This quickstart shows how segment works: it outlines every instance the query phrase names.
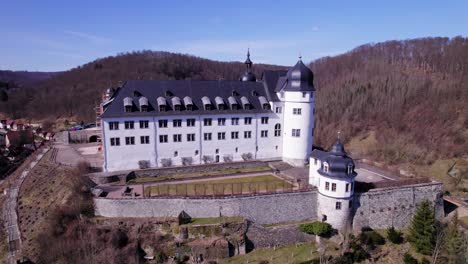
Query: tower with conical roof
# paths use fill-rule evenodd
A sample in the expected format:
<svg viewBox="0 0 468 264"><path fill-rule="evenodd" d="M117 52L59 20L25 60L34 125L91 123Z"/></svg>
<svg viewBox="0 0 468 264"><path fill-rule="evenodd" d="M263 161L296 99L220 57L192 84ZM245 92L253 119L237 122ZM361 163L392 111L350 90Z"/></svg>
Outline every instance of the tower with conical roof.
<svg viewBox="0 0 468 264"><path fill-rule="evenodd" d="M253 64L250 58L250 50L248 49L247 53L247 57L245 62L244 63L246 66L246 70L244 74L240 79L241 81L250 82L254 82L256 81L256 77L252 71L252 64Z"/></svg>
<svg viewBox="0 0 468 264"><path fill-rule="evenodd" d="M329 152L314 150L311 156L311 162L310 178L315 180L311 184L316 185L318 192L318 200L317 214L319 220L325 222L329 223L336 229L341 230L347 226L350 226L353 209L354 184L357 174L354 169L355 165L353 159L348 156L339 137Z"/></svg>
<svg viewBox="0 0 468 264"><path fill-rule="evenodd" d="M287 162L295 166L304 167L308 162L309 156L312 150L314 121L315 94L315 89L313 83L313 73L302 61L300 56L298 62L288 71L284 80L276 89L278 97L284 104L284 119L283 148L282 159Z"/></svg>

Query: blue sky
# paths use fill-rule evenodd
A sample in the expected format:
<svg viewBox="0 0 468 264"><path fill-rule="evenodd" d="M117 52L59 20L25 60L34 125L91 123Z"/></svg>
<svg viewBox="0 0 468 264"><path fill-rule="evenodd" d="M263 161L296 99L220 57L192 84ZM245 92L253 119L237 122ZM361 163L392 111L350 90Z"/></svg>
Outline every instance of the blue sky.
<svg viewBox="0 0 468 264"><path fill-rule="evenodd" d="M433 36L468 36L468 1L401 1L397 0L387 1L272 1L203 1L179 1L175 0L157 1L106 1L94 0L66 1L0 0L1 24L0 29L0 70L57 71L66 70L99 58L123 52L147 49L186 53L215 60L230 61L244 61L246 50L250 46L253 62L289 65L295 64L300 53L304 61L310 61L324 56L340 54L365 43Z"/></svg>

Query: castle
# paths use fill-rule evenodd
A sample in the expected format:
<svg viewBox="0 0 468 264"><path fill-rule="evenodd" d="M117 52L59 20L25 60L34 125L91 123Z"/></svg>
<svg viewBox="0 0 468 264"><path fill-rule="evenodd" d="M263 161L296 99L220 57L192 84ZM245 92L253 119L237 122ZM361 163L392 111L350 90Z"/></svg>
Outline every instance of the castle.
<svg viewBox="0 0 468 264"><path fill-rule="evenodd" d="M246 73L237 81L224 80L208 81L182 80L139 80L127 81L118 91L108 90L106 101L103 105L102 123L104 154L104 171L112 171L156 167L250 160L283 160L295 166L305 166L312 150L314 119L315 89L313 83L313 72L300 60L288 71L265 71L258 82L252 70L252 62L248 51L246 62Z"/></svg>

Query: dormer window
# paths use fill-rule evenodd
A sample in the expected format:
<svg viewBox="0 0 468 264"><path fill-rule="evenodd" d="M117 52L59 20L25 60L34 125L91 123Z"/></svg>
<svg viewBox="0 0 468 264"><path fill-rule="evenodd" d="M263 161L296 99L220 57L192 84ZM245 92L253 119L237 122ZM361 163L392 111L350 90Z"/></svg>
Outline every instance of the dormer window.
<svg viewBox="0 0 468 264"><path fill-rule="evenodd" d="M330 172L329 171L329 164L326 162L324 162L323 165L323 171L326 173Z"/></svg>
<svg viewBox="0 0 468 264"><path fill-rule="evenodd" d="M205 96L201 98L203 106L205 110L211 110L212 108L211 102L209 98L210 97Z"/></svg>
<svg viewBox="0 0 468 264"><path fill-rule="evenodd" d="M225 105L224 101L221 97L217 96L215 99L215 100L218 110L225 110Z"/></svg>
<svg viewBox="0 0 468 264"><path fill-rule="evenodd" d="M130 97L126 97L123 99L124 103L124 108L125 112L132 112L133 103L133 99Z"/></svg>
<svg viewBox="0 0 468 264"><path fill-rule="evenodd" d="M259 96L258 98L261 105L264 110L270 110L271 108L271 107L267 100L264 96Z"/></svg>
<svg viewBox="0 0 468 264"><path fill-rule="evenodd" d="M348 166L348 173L350 176L353 172L353 166L354 165L350 164Z"/></svg>
<svg viewBox="0 0 468 264"><path fill-rule="evenodd" d="M183 98L184 104L187 111L193 111L193 102L191 98L187 96Z"/></svg>
<svg viewBox="0 0 468 264"><path fill-rule="evenodd" d="M173 97L171 100L174 110L175 111L180 111L182 110L181 105L181 101L179 97Z"/></svg>
<svg viewBox="0 0 468 264"><path fill-rule="evenodd" d="M229 97L228 98L228 102L232 110L237 110L238 108L238 104L236 99L232 96L231 96Z"/></svg>
<svg viewBox="0 0 468 264"><path fill-rule="evenodd" d="M167 111L167 103L165 98L163 97L158 97L157 100L158 105L159 109L160 112L164 112Z"/></svg>
<svg viewBox="0 0 468 264"><path fill-rule="evenodd" d="M141 112L147 112L148 110L148 99L145 97L140 97L139 101L140 109Z"/></svg>
<svg viewBox="0 0 468 264"><path fill-rule="evenodd" d="M244 96L241 97L241 102L244 109L247 110L251 109L251 105L248 99Z"/></svg>
<svg viewBox="0 0 468 264"><path fill-rule="evenodd" d="M142 95L140 92L135 90L133 93L134 97L141 97Z"/></svg>

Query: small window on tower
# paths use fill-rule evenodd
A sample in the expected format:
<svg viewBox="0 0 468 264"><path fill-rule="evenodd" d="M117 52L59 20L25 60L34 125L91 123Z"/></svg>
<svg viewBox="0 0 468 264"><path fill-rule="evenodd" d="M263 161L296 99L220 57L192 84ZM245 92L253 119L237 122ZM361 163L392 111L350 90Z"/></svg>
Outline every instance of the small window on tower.
<svg viewBox="0 0 468 264"><path fill-rule="evenodd" d="M337 187L336 183L332 183L332 191L335 192L336 192L336 187Z"/></svg>
<svg viewBox="0 0 468 264"><path fill-rule="evenodd" d="M325 182L325 190L329 190L330 188L330 183L329 182Z"/></svg>
<svg viewBox="0 0 468 264"><path fill-rule="evenodd" d="M336 210L341 210L341 206L342 206L341 202L336 202Z"/></svg>
<svg viewBox="0 0 468 264"><path fill-rule="evenodd" d="M324 162L323 165L323 169L325 173L328 173L329 171L329 164L326 162Z"/></svg>
<svg viewBox="0 0 468 264"><path fill-rule="evenodd" d="M353 166L354 165L350 164L348 166L348 174L352 174L353 172Z"/></svg>

